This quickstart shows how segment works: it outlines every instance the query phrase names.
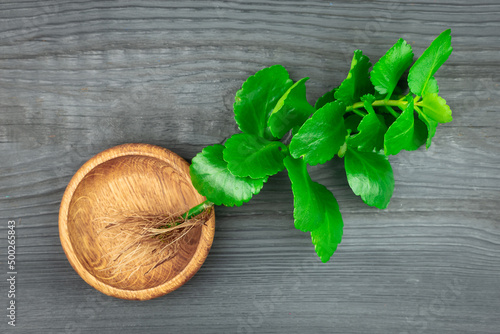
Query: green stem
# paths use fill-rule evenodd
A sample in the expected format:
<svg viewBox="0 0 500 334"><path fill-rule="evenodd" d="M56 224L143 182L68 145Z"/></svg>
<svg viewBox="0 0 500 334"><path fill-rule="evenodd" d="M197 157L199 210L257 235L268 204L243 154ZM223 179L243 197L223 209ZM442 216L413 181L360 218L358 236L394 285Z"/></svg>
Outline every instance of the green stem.
<svg viewBox="0 0 500 334"><path fill-rule="evenodd" d="M422 110L418 107L420 106L415 106L414 109L420 114L422 114Z"/></svg>
<svg viewBox="0 0 500 334"><path fill-rule="evenodd" d="M205 210L210 207L214 205L214 203L206 199L205 201L191 208L187 211L181 215L174 221L161 226L154 230L158 231L162 230L156 234L151 237L160 237L166 233L167 233L182 226L184 227L187 225L182 225L183 223L186 224L186 221L200 214Z"/></svg>
<svg viewBox="0 0 500 334"><path fill-rule="evenodd" d="M372 104L373 107L382 106L394 106L399 107L404 109L407 106L408 102L403 100L375 100ZM352 105L347 107L345 111L354 111L354 113L356 109L361 108L364 106L364 101L359 101L361 102L357 102Z"/></svg>
<svg viewBox="0 0 500 334"><path fill-rule="evenodd" d="M356 114L362 117L366 116L368 114L360 110L356 109L348 110L346 108L346 111L352 111Z"/></svg>
<svg viewBox="0 0 500 334"><path fill-rule="evenodd" d="M396 118L400 117L399 116L399 114L390 106L385 106L386 110L388 110L391 114L392 115Z"/></svg>
<svg viewBox="0 0 500 334"><path fill-rule="evenodd" d="M205 201L193 207L186 212L181 215L182 218L186 220L192 218L201 213L206 209L214 205L214 203L208 200L205 200Z"/></svg>

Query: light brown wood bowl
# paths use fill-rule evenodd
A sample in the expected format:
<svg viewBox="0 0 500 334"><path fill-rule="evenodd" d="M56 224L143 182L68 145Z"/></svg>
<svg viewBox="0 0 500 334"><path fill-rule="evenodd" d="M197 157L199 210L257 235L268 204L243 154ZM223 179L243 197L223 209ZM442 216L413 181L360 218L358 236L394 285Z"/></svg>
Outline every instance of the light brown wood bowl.
<svg viewBox="0 0 500 334"><path fill-rule="evenodd" d="M215 219L213 211L209 219L205 224L191 229L179 242L177 255L148 273L152 263L161 260L153 249L147 259L133 258L118 272L109 268L114 266L109 255L112 249L120 247L122 234L102 236L103 223L98 218L108 215L111 210L120 210L128 212L147 212L151 214L176 214L184 212L205 200L195 189L191 182L188 163L176 154L166 149L146 144L124 144L104 151L87 161L72 178L63 196L59 216L59 230L62 246L70 263L77 273L91 286L108 295L124 299L137 300L147 300L166 294L180 287L196 273L207 257L214 237Z"/></svg>

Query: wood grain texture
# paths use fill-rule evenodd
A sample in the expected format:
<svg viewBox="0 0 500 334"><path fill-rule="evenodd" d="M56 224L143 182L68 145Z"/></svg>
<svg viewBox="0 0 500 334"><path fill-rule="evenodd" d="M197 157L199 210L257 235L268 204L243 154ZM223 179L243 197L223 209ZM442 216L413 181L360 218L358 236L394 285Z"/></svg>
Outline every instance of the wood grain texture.
<svg viewBox="0 0 500 334"><path fill-rule="evenodd" d="M7 220L17 219L17 327L10 328L1 312L0 332L37 333L325 333L498 333L500 326L500 200L500 112L498 108L500 85L500 5L497 0L395 1L5 1L0 6L0 242L2 269L5 273ZM375 62L400 36L409 41L418 56L436 35L448 28L452 29L454 53L436 75L441 91L453 110L454 122L439 127L430 149L407 152L391 158L396 182L394 197L386 211L368 207L349 190L342 166L337 160L310 170L313 179L326 185L337 197L345 223L344 239L331 261L323 266L315 255L308 235L293 229L292 198L286 173L271 178L262 192L240 208L217 208L217 224L213 247L203 267L187 284L166 296L145 302L120 300L105 296L86 284L71 268L60 245L57 225L59 205L66 185L81 165L98 152L125 142L151 143L167 148L189 160L207 144L220 143L237 130L232 113L233 96L247 77L263 67L279 63L286 67L295 81L308 75L308 97L311 103L346 77L352 51L359 48ZM0 294L5 307L8 284L1 279Z"/></svg>
<svg viewBox="0 0 500 334"><path fill-rule="evenodd" d="M123 222L126 217L136 216L159 217L167 215L178 216L207 199L197 193L191 182L187 162L174 153L161 147L144 144L122 144L106 150L91 158L74 175L64 193L59 212L59 233L63 249L74 270L94 288L110 296L132 300L146 300L158 297L177 289L190 279L200 268L207 256L213 241L215 224L214 211L207 215L208 220L200 225L192 225L183 229L177 229L174 235L165 242L144 234L144 226L150 227L151 223L143 224L142 219Z"/></svg>

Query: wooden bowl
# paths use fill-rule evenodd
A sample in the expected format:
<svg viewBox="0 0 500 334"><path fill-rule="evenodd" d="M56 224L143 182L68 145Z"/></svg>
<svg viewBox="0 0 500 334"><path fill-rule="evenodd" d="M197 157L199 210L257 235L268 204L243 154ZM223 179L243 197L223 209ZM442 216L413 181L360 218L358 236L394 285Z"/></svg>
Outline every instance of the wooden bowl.
<svg viewBox="0 0 500 334"><path fill-rule="evenodd" d="M213 209L209 219L205 224L191 229L178 243L178 250L175 256L151 270L151 263L159 263L162 259L153 248L146 258L135 257L129 253L118 271L114 265L112 253L121 248L125 234L117 227L103 233L103 223L100 217L105 217L112 212L137 212L155 214L176 214L184 212L205 200L195 189L191 182L188 163L176 154L166 149L146 144L126 144L111 148L93 157L82 166L72 178L63 196L59 214L59 230L62 246L70 263L75 270L89 285L108 295L129 300L147 300L166 294L183 285L199 270L209 252L214 237L215 219Z"/></svg>

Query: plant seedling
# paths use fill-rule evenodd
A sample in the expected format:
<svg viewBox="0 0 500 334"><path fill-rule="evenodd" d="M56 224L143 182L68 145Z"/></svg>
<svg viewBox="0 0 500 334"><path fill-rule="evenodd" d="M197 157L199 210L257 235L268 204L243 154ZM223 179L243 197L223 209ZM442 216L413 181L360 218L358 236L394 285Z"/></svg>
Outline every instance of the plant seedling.
<svg viewBox="0 0 500 334"><path fill-rule="evenodd" d="M190 170L193 185L208 200L183 215L186 219L213 205L240 206L259 193L269 177L285 169L288 173L294 198L294 224L297 229L310 233L317 254L324 263L328 261L341 241L343 232L343 222L338 203L330 190L310 178L306 166L322 164L336 157L343 158L348 183L351 189L368 205L383 209L387 207L394 191L394 176L387 156L398 154L401 150L412 151L423 145L429 148L439 123L446 123L452 121L451 110L444 99L438 95L439 90L434 74L452 53L450 29L438 36L415 62L411 46L401 38L372 67L368 57L359 50L355 50L348 76L340 85L319 98L313 107L306 100L306 78L293 82L284 66L276 65L262 69L247 79L235 96L234 109L235 119L241 132L232 136L222 145L218 144L206 147L193 158Z"/></svg>

